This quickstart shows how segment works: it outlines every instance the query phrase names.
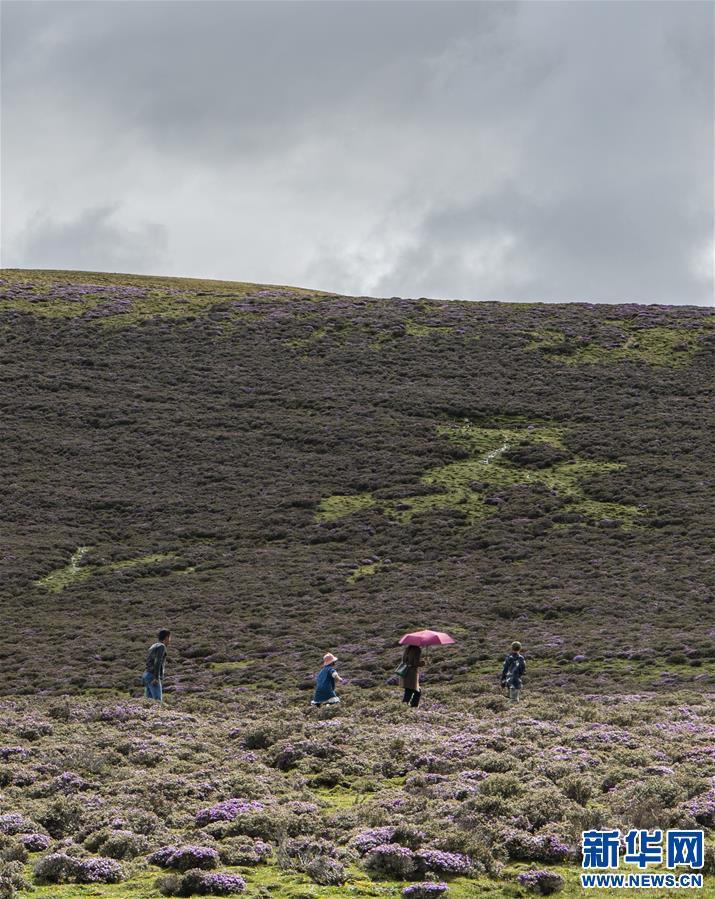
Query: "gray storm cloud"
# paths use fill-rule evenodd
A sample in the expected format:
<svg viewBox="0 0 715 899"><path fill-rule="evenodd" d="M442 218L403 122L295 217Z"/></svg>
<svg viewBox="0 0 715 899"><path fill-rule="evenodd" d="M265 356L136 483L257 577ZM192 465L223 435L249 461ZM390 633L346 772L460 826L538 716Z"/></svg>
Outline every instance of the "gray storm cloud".
<svg viewBox="0 0 715 899"><path fill-rule="evenodd" d="M9 266L118 270L288 283L354 293L517 300L712 303L713 175L713 5L703 2L210 2L10 2L2 4L2 263Z"/></svg>

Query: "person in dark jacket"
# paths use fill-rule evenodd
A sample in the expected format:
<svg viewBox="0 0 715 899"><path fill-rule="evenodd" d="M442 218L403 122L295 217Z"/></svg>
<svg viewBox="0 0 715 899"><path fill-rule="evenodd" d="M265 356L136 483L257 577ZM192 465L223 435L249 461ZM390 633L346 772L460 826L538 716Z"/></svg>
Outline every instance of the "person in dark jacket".
<svg viewBox="0 0 715 899"><path fill-rule="evenodd" d="M158 640L150 648L147 658L146 669L142 679L145 689L145 697L159 702L163 701L163 683L167 651L167 647L171 641L171 632L167 629L161 629L158 633Z"/></svg>
<svg viewBox="0 0 715 899"><path fill-rule="evenodd" d="M313 699L311 705L318 706L325 704L335 704L341 702L335 691L336 682L343 682L335 667L335 663L339 660L331 653L326 653L323 658L323 667L318 674L316 678L316 687Z"/></svg>
<svg viewBox="0 0 715 899"><path fill-rule="evenodd" d="M402 664L408 666L401 678L401 685L404 687L403 702L408 703L412 707L418 707L421 696L421 690L419 682L419 668L424 666L424 661L421 660L421 647L412 645L408 645L403 652L402 660Z"/></svg>
<svg viewBox="0 0 715 899"><path fill-rule="evenodd" d="M507 689L510 700L518 702L520 693L522 686L522 677L525 671L525 659L521 652L522 647L520 642L516 641L512 644L511 651L506 657L502 671L501 678L501 684L503 688Z"/></svg>

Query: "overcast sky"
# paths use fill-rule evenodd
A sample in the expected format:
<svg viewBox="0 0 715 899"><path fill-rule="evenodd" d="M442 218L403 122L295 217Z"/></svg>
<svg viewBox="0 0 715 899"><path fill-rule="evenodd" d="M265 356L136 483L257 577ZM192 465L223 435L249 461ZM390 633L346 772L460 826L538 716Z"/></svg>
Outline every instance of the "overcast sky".
<svg viewBox="0 0 715 899"><path fill-rule="evenodd" d="M357 294L479 299L713 304L713 3L630 0L551 2L304 2L177 0L50 2L11 0L2 4L2 265L168 274L290 284Z"/></svg>

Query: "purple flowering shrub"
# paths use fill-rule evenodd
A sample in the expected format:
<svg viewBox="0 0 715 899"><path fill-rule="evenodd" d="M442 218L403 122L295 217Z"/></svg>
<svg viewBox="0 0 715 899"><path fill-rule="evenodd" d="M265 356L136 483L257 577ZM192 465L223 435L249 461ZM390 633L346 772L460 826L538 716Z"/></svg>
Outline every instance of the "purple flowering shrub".
<svg viewBox="0 0 715 899"><path fill-rule="evenodd" d="M12 835L14 834L31 832L35 829L33 824L21 814L16 812L12 812L0 815L0 834Z"/></svg>
<svg viewBox="0 0 715 899"><path fill-rule="evenodd" d="M191 845L165 846L154 852L148 858L149 863L165 868L173 868L183 872L192 868L211 869L218 867L219 863L219 854L217 850L211 847Z"/></svg>
<svg viewBox="0 0 715 899"><path fill-rule="evenodd" d="M84 845L89 851L99 852L103 855L118 860L127 860L135 858L147 852L149 848L149 842L146 836L123 829L104 828L94 832L84 841Z"/></svg>
<svg viewBox="0 0 715 899"><path fill-rule="evenodd" d="M171 875L163 877L157 879L156 884L162 895L185 897L196 895L213 895L217 896L236 895L246 892L246 881L240 876L235 874L222 872L210 873L200 869L193 869L186 872L183 876Z"/></svg>
<svg viewBox="0 0 715 899"><path fill-rule="evenodd" d="M51 839L48 835L41 833L34 832L22 834L20 838L22 843L29 852L40 852L46 850L51 845Z"/></svg>
<svg viewBox="0 0 715 899"><path fill-rule="evenodd" d="M518 880L520 884L530 891L542 895L549 895L559 891L563 888L564 882L564 878L556 872L544 870L531 869L518 875Z"/></svg>
<svg viewBox="0 0 715 899"><path fill-rule="evenodd" d="M123 879L124 875L121 865L115 860L108 858L87 858L79 861L76 879L78 883L116 883Z"/></svg>
<svg viewBox="0 0 715 899"><path fill-rule="evenodd" d="M271 844L260 839L256 839L246 836L224 838L220 843L218 849L221 861L224 865L239 866L251 866L266 863L270 860L273 854L273 848Z"/></svg>
<svg viewBox="0 0 715 899"><path fill-rule="evenodd" d="M433 897L437 897L445 895L449 890L449 885L444 882L425 881L418 883L412 884L406 887L402 891L402 895L408 899L433 899Z"/></svg>
<svg viewBox="0 0 715 899"><path fill-rule="evenodd" d="M532 834L527 831L512 830L505 833L503 843L509 857L513 859L553 864L561 862L568 858L573 852L572 848L555 834Z"/></svg>
<svg viewBox="0 0 715 899"><path fill-rule="evenodd" d="M219 821L232 821L240 815L256 812L262 812L265 808L264 803L256 800L249 800L237 798L233 798L221 802L211 807L200 810L196 815L196 824L200 827Z"/></svg>
<svg viewBox="0 0 715 899"><path fill-rule="evenodd" d="M61 851L41 857L34 865L34 875L38 883L117 883L125 877L122 867L117 861L107 858L87 858L77 857Z"/></svg>
<svg viewBox="0 0 715 899"><path fill-rule="evenodd" d="M681 807L683 811L693 818L699 826L711 829L715 829L715 788L698 795L684 803Z"/></svg>
<svg viewBox="0 0 715 899"><path fill-rule="evenodd" d="M33 884L26 880L24 866L21 861L13 860L7 860L5 861L0 861L0 895L5 899L15 899L19 896L21 892L33 890Z"/></svg>
<svg viewBox="0 0 715 899"><path fill-rule="evenodd" d="M372 873L380 876L398 879L411 879L418 869L417 860L412 850L398 844L390 843L376 846L369 851L363 861L365 868Z"/></svg>
<svg viewBox="0 0 715 899"><path fill-rule="evenodd" d="M473 865L472 860L469 856L455 852L451 852L435 849L423 849L415 854L415 859L418 866L422 871L432 871L437 873L455 875L468 875L472 870Z"/></svg>
<svg viewBox="0 0 715 899"><path fill-rule="evenodd" d="M357 834L351 839L349 844L359 855L363 856L378 846L390 843L394 840L396 827L383 826L367 830Z"/></svg>

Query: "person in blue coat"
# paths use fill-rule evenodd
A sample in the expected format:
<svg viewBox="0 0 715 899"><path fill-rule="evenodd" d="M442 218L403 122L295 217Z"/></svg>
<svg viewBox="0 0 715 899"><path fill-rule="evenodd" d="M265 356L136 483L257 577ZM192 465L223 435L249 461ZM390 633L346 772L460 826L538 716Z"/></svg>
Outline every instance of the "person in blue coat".
<svg viewBox="0 0 715 899"><path fill-rule="evenodd" d="M316 679L316 687L313 699L311 705L319 706L323 704L334 704L340 702L340 698L337 696L335 688L337 683L343 682L335 667L335 663L339 660L331 653L326 653L323 658L323 667L319 672Z"/></svg>

